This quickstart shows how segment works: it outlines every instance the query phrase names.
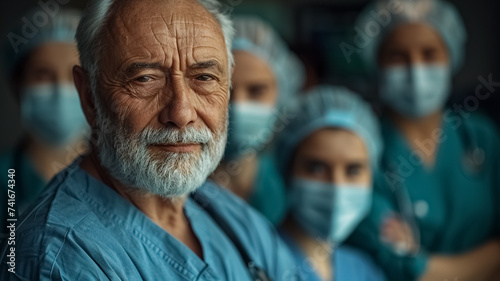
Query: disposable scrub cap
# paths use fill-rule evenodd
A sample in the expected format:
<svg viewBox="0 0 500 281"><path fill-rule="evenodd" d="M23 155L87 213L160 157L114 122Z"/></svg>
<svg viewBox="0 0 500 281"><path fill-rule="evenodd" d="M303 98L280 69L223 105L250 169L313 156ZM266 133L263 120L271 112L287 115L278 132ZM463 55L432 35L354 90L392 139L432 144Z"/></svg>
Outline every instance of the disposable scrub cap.
<svg viewBox="0 0 500 281"><path fill-rule="evenodd" d="M251 17L236 17L233 22L236 33L232 46L233 51L241 50L246 51L262 59L269 65L276 77L278 88L278 105L281 104L291 96L299 92L304 82L304 69L299 59L290 51L285 43L273 29L267 24L259 19Z"/></svg>
<svg viewBox="0 0 500 281"><path fill-rule="evenodd" d="M20 19L19 26L7 34L7 39L4 45L4 68L10 77L17 68L19 63L32 51L37 47L48 42L55 42L76 43L75 36L76 30L81 16L79 12L75 10L58 8L57 12L49 13L40 8L32 11Z"/></svg>
<svg viewBox="0 0 500 281"><path fill-rule="evenodd" d="M363 12L359 15L355 26L362 32L364 32L368 39L366 46L361 46L361 55L369 68L373 71L377 68L377 56L380 45L388 34L396 27L404 23L423 23L432 27L439 33L446 44L449 52L451 69L456 73L462 65L465 54L465 45L467 36L464 24L460 15L456 8L451 4L447 2L439 0L375 0L369 4ZM374 25L378 25L380 29L379 32ZM390 18L386 16L390 14Z"/></svg>
<svg viewBox="0 0 500 281"><path fill-rule="evenodd" d="M376 168L382 151L382 142L380 134L378 120L368 104L362 100L359 96L343 87L323 86L318 86L309 92L295 99L289 107L290 116L292 116L288 123L278 137L276 148L278 167L282 174L286 175L289 165L292 160L292 155L301 142L316 131L325 128L340 128L348 130L359 136L364 142L368 150L371 163L373 168Z"/></svg>

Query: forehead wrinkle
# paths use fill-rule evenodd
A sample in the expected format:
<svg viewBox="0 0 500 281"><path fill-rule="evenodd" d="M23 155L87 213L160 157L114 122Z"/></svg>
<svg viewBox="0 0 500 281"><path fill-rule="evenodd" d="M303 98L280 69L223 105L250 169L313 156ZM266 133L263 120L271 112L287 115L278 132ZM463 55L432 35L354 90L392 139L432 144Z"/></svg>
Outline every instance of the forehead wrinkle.
<svg viewBox="0 0 500 281"><path fill-rule="evenodd" d="M145 12L151 13L158 1L150 0L149 10L145 11L148 7L137 5L130 1L122 2L132 4L132 9L126 9L127 4L121 5L121 9L117 10L108 27L107 33L111 34L109 42L120 42L121 44L112 44L124 46L117 52L126 57L133 55L134 60L149 58L148 62L153 61L165 61L167 67L184 68L194 62L215 59L221 64L227 54L225 43L220 26L212 15L196 2L196 8L182 0L175 3L163 3L161 7L155 10L150 17L144 17ZM200 52L196 52L201 48L207 48ZM165 6L172 7L167 11Z"/></svg>

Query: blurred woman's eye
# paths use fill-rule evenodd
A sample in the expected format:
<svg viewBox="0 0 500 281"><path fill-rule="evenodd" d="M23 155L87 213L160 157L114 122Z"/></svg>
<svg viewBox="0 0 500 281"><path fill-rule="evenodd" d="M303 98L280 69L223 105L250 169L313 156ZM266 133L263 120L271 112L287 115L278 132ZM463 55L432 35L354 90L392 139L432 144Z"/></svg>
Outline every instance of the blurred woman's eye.
<svg viewBox="0 0 500 281"><path fill-rule="evenodd" d="M402 52L398 51L394 51L389 53L388 57L391 62L404 63L406 58L406 55Z"/></svg>
<svg viewBox="0 0 500 281"><path fill-rule="evenodd" d="M350 164L346 167L346 171L345 172L347 177L353 178L354 177L360 176L363 171L364 167L362 164L358 163L354 164Z"/></svg>
<svg viewBox="0 0 500 281"><path fill-rule="evenodd" d="M266 94L267 86L262 84L257 84L259 85L252 85L248 87L248 94L250 99L254 100L258 100L262 99L265 95Z"/></svg>
<svg viewBox="0 0 500 281"><path fill-rule="evenodd" d="M306 170L308 174L313 175L322 175L326 173L327 173L328 168L325 164L318 161L312 161L306 164Z"/></svg>
<svg viewBox="0 0 500 281"><path fill-rule="evenodd" d="M437 50L436 50L432 48L428 48L423 51L423 57L424 61L428 62L432 62L437 60L438 58L438 54Z"/></svg>
<svg viewBox="0 0 500 281"><path fill-rule="evenodd" d="M45 68L39 68L35 69L29 73L28 74L28 79L33 82L38 83L42 83L51 82L55 80L56 80L55 76L52 70Z"/></svg>

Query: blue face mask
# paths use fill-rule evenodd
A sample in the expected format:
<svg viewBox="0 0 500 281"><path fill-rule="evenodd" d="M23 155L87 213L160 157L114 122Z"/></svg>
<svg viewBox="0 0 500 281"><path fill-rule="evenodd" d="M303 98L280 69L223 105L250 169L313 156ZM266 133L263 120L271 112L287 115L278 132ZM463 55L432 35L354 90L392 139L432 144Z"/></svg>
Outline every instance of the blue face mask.
<svg viewBox="0 0 500 281"><path fill-rule="evenodd" d="M247 103L232 103L229 108L229 119L228 136L225 154L225 158L232 159L236 159L243 155L253 151L259 148L261 149L269 142L273 135L273 131L271 129L271 125L273 117L273 107L259 103L251 102Z"/></svg>
<svg viewBox="0 0 500 281"><path fill-rule="evenodd" d="M362 186L346 185L339 186L334 184L308 180L300 178L293 178L290 194L290 212L297 223L310 235L326 241L328 240L338 244L343 242L352 232L369 211L371 204L371 199L372 193L371 188Z"/></svg>
<svg viewBox="0 0 500 281"><path fill-rule="evenodd" d="M444 105L449 95L451 86L451 73L448 65L430 65L424 64L422 65L413 65L409 67L403 66L389 67L382 70L379 79L379 85L380 97L383 102L394 110L403 115L414 118L418 118L427 116L443 108Z"/></svg>
<svg viewBox="0 0 500 281"><path fill-rule="evenodd" d="M60 146L68 143L84 133L87 127L87 123L81 108L78 94L74 85L70 84L43 84L24 88L21 93L21 116L24 127L46 144L53 146Z"/></svg>

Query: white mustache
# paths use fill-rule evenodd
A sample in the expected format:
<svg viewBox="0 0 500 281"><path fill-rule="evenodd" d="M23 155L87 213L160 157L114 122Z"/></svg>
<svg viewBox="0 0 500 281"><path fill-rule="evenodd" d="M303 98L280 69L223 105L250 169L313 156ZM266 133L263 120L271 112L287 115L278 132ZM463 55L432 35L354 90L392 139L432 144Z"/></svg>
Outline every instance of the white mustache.
<svg viewBox="0 0 500 281"><path fill-rule="evenodd" d="M191 126L184 129L175 129L171 127L168 127L164 129L155 129L148 127L143 130L140 135L140 139L147 145L159 145L182 144L206 144L213 141L214 137L211 131L207 127L196 129Z"/></svg>

